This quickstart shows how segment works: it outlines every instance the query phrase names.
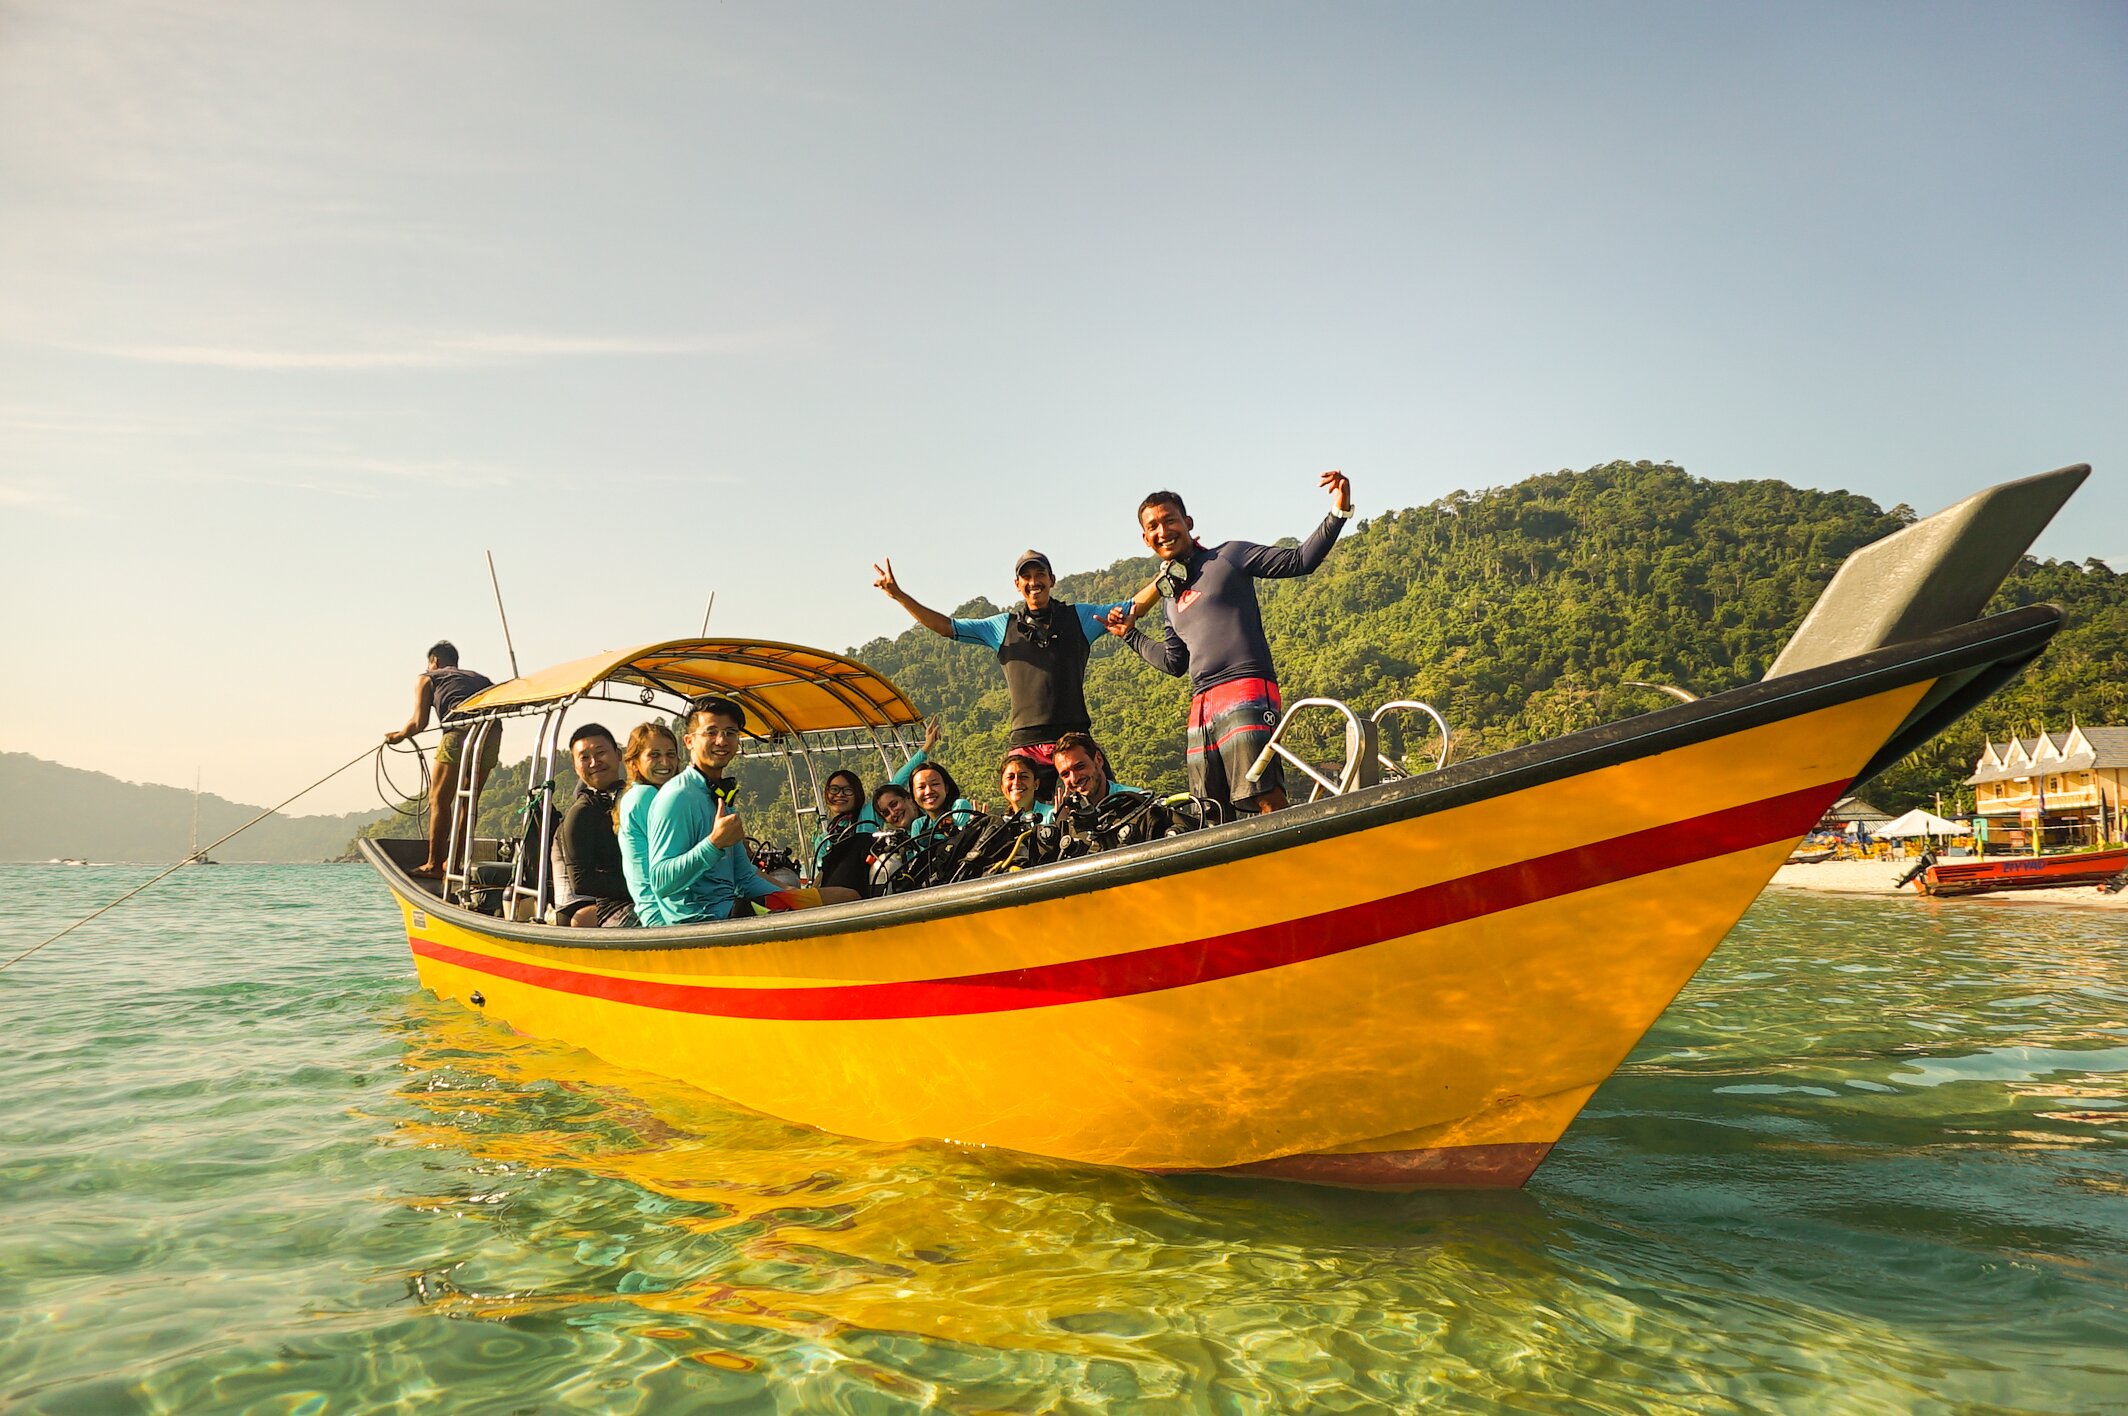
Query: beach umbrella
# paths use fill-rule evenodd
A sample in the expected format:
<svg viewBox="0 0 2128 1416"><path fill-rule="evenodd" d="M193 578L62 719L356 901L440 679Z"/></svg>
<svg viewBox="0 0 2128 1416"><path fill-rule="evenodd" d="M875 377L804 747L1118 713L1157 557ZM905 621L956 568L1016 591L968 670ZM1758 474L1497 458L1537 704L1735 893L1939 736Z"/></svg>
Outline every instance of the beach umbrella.
<svg viewBox="0 0 2128 1416"><path fill-rule="evenodd" d="M1965 828L1957 823L1933 814L1922 808L1917 808L1874 830L1878 837L1899 838L1922 836L1953 836L1962 834Z"/></svg>

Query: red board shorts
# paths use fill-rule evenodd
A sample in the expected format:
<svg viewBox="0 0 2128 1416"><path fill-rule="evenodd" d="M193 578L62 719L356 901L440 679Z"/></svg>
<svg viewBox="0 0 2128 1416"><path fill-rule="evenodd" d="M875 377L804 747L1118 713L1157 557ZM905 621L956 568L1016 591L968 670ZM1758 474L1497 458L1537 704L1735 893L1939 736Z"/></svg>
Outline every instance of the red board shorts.
<svg viewBox="0 0 2128 1416"><path fill-rule="evenodd" d="M1222 683L1192 697L1186 745L1186 761L1190 792L1195 796L1237 804L1283 786L1282 764L1275 756L1257 783L1251 784L1245 776L1276 728L1283 708L1278 684L1268 679L1249 678Z"/></svg>

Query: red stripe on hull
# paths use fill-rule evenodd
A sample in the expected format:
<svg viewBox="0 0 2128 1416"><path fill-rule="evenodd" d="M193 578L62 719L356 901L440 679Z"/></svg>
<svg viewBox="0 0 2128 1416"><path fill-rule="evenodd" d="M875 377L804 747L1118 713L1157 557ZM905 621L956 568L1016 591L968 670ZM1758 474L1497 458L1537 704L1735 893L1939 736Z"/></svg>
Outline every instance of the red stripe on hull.
<svg viewBox="0 0 2128 1416"><path fill-rule="evenodd" d="M1326 913L1192 941L1056 964L953 978L795 988L730 986L629 979L485 955L409 936L410 948L419 956L556 991L674 1012L787 1021L843 1021L909 1018L999 1012L1131 996L1209 982L1325 957L1604 885L1794 838L1814 823L1847 785L1845 779L1488 870Z"/></svg>

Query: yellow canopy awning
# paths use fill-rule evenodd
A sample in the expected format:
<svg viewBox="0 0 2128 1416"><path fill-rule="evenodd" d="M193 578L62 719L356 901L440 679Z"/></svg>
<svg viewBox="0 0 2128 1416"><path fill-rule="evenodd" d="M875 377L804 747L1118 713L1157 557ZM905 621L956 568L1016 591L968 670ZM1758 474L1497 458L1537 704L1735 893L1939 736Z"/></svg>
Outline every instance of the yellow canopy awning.
<svg viewBox="0 0 2128 1416"><path fill-rule="evenodd" d="M549 668L490 687L459 705L459 715L541 706L581 695L604 681L662 689L685 698L707 695L727 696L746 707L753 732L805 732L912 724L922 716L890 680L862 663L826 651L782 643L726 639L686 639L595 655Z"/></svg>

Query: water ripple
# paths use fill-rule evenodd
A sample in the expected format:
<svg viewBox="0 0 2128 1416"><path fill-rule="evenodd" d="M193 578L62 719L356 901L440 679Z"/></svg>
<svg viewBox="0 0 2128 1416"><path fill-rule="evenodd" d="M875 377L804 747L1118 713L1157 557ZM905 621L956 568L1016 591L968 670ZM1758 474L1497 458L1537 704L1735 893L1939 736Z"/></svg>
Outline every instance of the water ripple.
<svg viewBox="0 0 2128 1416"><path fill-rule="evenodd" d="M27 1411L672 1411L1146 1411L1939 1412L2128 1410L2128 942L2104 915L1782 895L1761 903L1595 1099L1526 1193L1389 1197L1100 1170L935 1143L889 1147L820 1135L496 1026L418 992L383 894L360 869L231 867L184 875L0 978L0 1019L16 1066L0 1114L0 1406ZM145 873L3 868L14 904L0 943L31 942Z"/></svg>

